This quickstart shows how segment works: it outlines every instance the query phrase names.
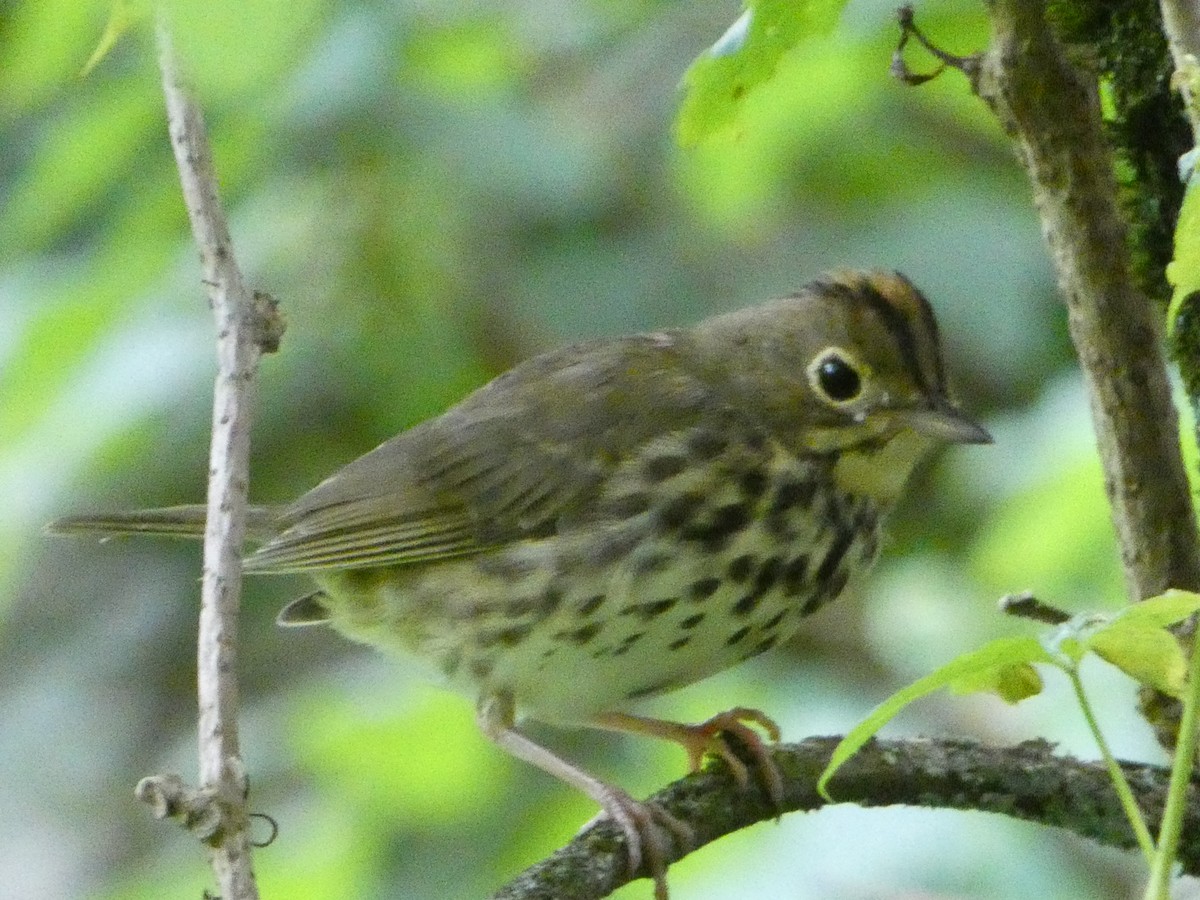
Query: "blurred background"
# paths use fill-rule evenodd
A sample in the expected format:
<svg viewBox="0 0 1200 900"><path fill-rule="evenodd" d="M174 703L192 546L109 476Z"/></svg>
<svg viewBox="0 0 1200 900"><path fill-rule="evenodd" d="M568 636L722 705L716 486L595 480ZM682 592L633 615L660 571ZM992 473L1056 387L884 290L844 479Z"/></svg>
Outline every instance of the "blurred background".
<svg viewBox="0 0 1200 900"><path fill-rule="evenodd" d="M290 323L281 353L264 360L254 441L252 496L284 502L392 434L436 413L520 359L574 339L682 324L792 290L831 266L900 268L925 290L938 310L960 398L996 435L995 446L950 449L913 483L873 575L774 653L642 708L658 715L697 720L737 704L768 709L790 738L843 732L892 691L988 638L1032 629L995 612L999 595L1025 589L1071 610L1119 608L1124 596L1084 399L1026 183L998 127L954 72L914 90L889 79L895 0L851 0L833 34L796 48L730 132L685 152L671 138L682 72L740 13L734 0L481 0L449 4L432 0L215 0L174 4L175 33L206 110L238 253L252 285L278 296ZM145 27L125 37L88 77L78 77L110 14L102 0L39 0L0 6L0 791L0 898L194 898L212 884L200 847L133 801L133 784L151 772L195 773L194 685L199 546L147 540L48 539L40 527L65 512L198 501L204 495L212 380L212 329L167 140L152 42ZM471 703L414 680L390 661L321 630L282 631L272 624L279 606L308 588L301 578L249 579L242 622L243 739L255 806L280 822L280 837L256 859L265 898L479 898L558 846L595 812L587 800L494 749L475 731ZM835 807L735 834L671 868L673 895L682 899L1130 897L1141 888L1138 859L1061 834L983 814ZM991 697L936 697L904 713L885 733L962 736L1002 744L1040 735L1087 759L1097 756L1064 680L1048 673L1046 693L1015 708ZM533 727L534 734L569 757L642 796L684 772L679 750L642 739ZM1157 745L1133 711L1133 684L1097 663L1086 678L1117 755L1159 762ZM921 3L921 24L953 52L981 49L988 31L977 3ZM645 899L651 888L640 881L617 895Z"/></svg>

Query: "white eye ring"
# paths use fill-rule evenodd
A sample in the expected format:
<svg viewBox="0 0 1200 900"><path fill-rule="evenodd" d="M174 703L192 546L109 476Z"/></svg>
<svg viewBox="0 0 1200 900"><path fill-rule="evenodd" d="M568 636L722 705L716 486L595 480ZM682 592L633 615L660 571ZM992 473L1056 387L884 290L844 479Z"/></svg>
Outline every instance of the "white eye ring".
<svg viewBox="0 0 1200 900"><path fill-rule="evenodd" d="M862 395L866 378L868 374L866 367L850 352L840 347L832 347L822 350L813 360L806 371L810 385L818 397L837 408L854 401Z"/></svg>

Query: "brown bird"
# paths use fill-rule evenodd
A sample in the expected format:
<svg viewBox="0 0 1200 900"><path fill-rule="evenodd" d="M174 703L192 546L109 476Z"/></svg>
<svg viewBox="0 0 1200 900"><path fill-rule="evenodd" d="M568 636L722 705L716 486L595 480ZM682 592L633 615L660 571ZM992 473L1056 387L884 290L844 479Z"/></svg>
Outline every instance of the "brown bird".
<svg viewBox="0 0 1200 900"><path fill-rule="evenodd" d="M949 397L935 318L922 294L900 274L842 272L812 283L790 297L708 319L691 328L582 343L535 357L492 381L440 416L405 431L348 465L287 507L253 507L250 531L263 542L244 562L247 573L310 575L320 590L288 605L278 618L285 626L327 623L354 640L424 660L436 678L476 699L480 728L496 745L589 794L625 833L631 870L645 870L665 899L667 861L691 840L690 828L664 811L594 777L516 730L518 718L644 733L679 742L696 769L706 751L721 755L744 785L751 773L723 735L736 735L774 802L782 801L782 781L754 724L776 741L779 729L760 711L736 708L695 726L644 718L625 711L635 701L691 683L768 650L793 635L804 618L838 595L878 552L879 526L916 464L941 442L986 443L989 434L959 411ZM202 535L204 508L193 506L61 519L54 530Z"/></svg>

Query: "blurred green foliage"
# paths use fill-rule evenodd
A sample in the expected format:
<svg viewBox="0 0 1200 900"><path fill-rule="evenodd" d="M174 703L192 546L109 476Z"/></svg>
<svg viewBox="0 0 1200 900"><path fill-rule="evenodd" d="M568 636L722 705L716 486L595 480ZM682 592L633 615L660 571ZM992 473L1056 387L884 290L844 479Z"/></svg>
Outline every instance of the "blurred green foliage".
<svg viewBox="0 0 1200 900"><path fill-rule="evenodd" d="M928 292L938 310L960 396L998 435L995 447L954 450L919 478L893 523L881 568L779 652L652 704L654 713L697 718L737 704L761 705L779 718L788 738L846 730L888 692L990 636L1021 631L993 610L997 595L1026 588L1069 608L1119 607L1123 592L1081 391L1026 185L998 128L952 73L915 91L888 79L895 30L889 3L854 0L827 36L811 38L777 60L774 78L746 96L734 129L683 150L671 140L682 73L739 15L731 2L328 0L175 0L168 9L208 119L239 255L253 285L279 296L290 324L281 353L263 362L253 460L253 495L286 500L398 430L434 414L522 357L573 339L687 322L793 289L828 267L898 267ZM209 880L200 848L135 804L131 786L145 773L194 770L194 626L199 549L185 544L48 540L40 525L69 510L191 502L203 496L212 369L211 327L165 133L152 38L145 21L124 36L86 78L79 77L111 14L104 0L25 0L0 14L0 390L0 666L0 802L16 823L0 835L0 891L23 897L196 897ZM396 664L323 632L274 629L274 611L306 585L288 578L248 582L242 628L243 737L256 807L280 821L280 838L256 857L266 897L477 898L566 839L593 810L549 779L500 755L474 731L469 702L425 688ZM1137 861L1022 824L954 813L830 810L737 835L685 860L671 875L679 897L1119 896ZM1012 740L1042 735L1085 757L1095 753L1067 698L1048 691L1011 712L988 698L941 699L900 717L889 728ZM536 728L539 739L640 794L681 773L679 753L640 740ZM923 27L957 53L982 47L988 30L977 5L944 1L921 8ZM1130 711L1133 687L1098 672L1115 751L1155 759L1154 741ZM645 882L620 895L646 897Z"/></svg>

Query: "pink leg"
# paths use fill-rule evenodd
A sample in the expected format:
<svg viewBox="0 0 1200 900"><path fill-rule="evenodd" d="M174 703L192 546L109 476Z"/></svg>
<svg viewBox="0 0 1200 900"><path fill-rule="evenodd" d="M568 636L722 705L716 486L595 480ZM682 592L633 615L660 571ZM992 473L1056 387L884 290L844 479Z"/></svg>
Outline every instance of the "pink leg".
<svg viewBox="0 0 1200 900"><path fill-rule="evenodd" d="M512 697L505 695L492 695L482 699L477 710L477 721L485 736L513 756L537 767L581 791L598 803L624 834L628 849L630 872L637 872L644 863L655 884L655 900L668 900L666 872L672 851L680 845L688 848L695 840L690 827L654 804L636 801L622 790L598 779L533 741L513 728L514 711Z"/></svg>
<svg viewBox="0 0 1200 900"><path fill-rule="evenodd" d="M699 771L704 753L712 753L725 761L738 783L744 788L749 784L750 773L746 764L738 756L723 735L732 734L747 748L770 798L777 808L782 808L784 789L783 778L762 737L745 723L752 723L762 728L773 743L779 741L780 731L775 722L759 710L737 707L697 724L684 724L621 713L605 713L593 719L591 724L602 729L643 734L679 743L687 753L692 771Z"/></svg>

